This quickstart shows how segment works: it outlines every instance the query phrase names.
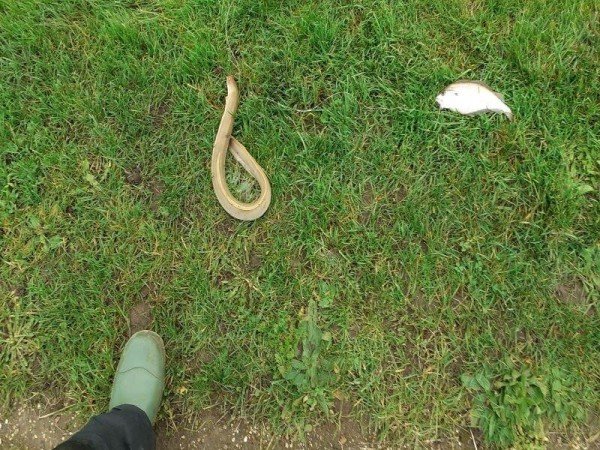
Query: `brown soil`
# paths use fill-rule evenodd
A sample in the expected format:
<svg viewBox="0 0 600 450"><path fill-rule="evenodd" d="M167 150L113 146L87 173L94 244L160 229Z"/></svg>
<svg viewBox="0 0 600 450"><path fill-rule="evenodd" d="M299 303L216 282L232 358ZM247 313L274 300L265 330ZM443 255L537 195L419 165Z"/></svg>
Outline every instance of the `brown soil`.
<svg viewBox="0 0 600 450"><path fill-rule="evenodd" d="M253 427L241 419L233 420L228 416L219 414L213 409L201 411L193 424L174 421L168 425L166 421L161 421L155 426L158 450L189 449L292 449L378 449L374 436L365 436L359 423L341 415L339 423L323 425L308 435L306 442L302 443L275 437L266 430ZM82 426L86 420L75 416L69 412L69 406L65 407L58 403L44 405L40 404L24 406L9 414L0 413L0 448L7 450L50 449L65 440Z"/></svg>
<svg viewBox="0 0 600 450"><path fill-rule="evenodd" d="M558 285L556 289L556 295L561 301L579 306L587 303L585 288L580 280L575 279L562 284Z"/></svg>
<svg viewBox="0 0 600 450"><path fill-rule="evenodd" d="M131 334L138 332L136 331L151 329L152 319L153 321L151 306L148 302L143 301L133 306L130 312L130 330Z"/></svg>
<svg viewBox="0 0 600 450"><path fill-rule="evenodd" d="M9 450L50 449L67 438L76 430L78 425L69 411L59 404L53 404L47 405L37 404L23 407L8 415L0 411L0 449Z"/></svg>
<svg viewBox="0 0 600 450"><path fill-rule="evenodd" d="M125 172L126 178L126 182L131 185L139 185L142 181L141 169L139 165Z"/></svg>
<svg viewBox="0 0 600 450"><path fill-rule="evenodd" d="M591 316L597 314L597 308L588 297L585 287L580 279L575 278L575 279L565 281L556 287L555 294L558 299L564 303L570 305L581 312Z"/></svg>

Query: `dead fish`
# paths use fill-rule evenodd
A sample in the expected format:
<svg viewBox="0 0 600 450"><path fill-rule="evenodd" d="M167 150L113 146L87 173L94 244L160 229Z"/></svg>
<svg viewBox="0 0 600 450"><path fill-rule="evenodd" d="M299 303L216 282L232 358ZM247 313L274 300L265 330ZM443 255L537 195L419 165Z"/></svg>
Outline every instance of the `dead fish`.
<svg viewBox="0 0 600 450"><path fill-rule="evenodd" d="M489 112L493 112L505 114L509 119L513 118L512 110L505 103L502 95L494 91L483 82L466 80L460 80L453 83L447 87L436 97L436 101L441 109L448 109L466 115L475 115Z"/></svg>

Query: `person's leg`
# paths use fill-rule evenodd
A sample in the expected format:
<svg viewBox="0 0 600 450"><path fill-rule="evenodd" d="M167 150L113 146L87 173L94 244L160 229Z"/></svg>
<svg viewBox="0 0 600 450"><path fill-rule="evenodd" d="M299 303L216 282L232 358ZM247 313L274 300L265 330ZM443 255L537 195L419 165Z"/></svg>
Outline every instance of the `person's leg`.
<svg viewBox="0 0 600 450"><path fill-rule="evenodd" d="M152 426L156 418L164 386L165 351L162 339L156 333L144 330L134 334L125 346L114 379L109 406L111 410L107 413L92 418L84 428L56 448L60 450L130 450L155 449L155 439Z"/></svg>
<svg viewBox="0 0 600 450"><path fill-rule="evenodd" d="M65 442L58 446L55 450L104 450L155 449L155 438L150 420L144 411L133 405L121 405L112 409L107 413L94 417L78 432Z"/></svg>

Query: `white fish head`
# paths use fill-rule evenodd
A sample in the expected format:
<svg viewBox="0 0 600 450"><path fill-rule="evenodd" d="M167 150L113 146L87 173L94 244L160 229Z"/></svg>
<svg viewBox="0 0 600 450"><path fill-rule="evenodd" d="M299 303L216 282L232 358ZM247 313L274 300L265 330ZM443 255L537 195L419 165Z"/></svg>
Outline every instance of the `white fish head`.
<svg viewBox="0 0 600 450"><path fill-rule="evenodd" d="M438 95L436 98L436 101L441 109L453 109L458 108L462 101L461 96L461 92L450 87L449 87Z"/></svg>

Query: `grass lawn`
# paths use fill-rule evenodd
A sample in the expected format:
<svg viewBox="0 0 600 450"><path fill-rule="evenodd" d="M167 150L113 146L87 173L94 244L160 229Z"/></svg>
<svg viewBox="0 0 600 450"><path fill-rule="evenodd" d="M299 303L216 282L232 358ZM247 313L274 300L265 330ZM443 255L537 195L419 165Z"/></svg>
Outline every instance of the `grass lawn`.
<svg viewBox="0 0 600 450"><path fill-rule="evenodd" d="M594 436L600 401L600 207L600 66L599 9L596 1L422 0L392 1L116 0L0 1L0 402L6 412L22 401L53 393L82 416L104 410L119 352L132 329L147 326L163 335L168 351L168 383L160 419L174 423L210 406L299 439L316 424L337 421L342 407L389 445L428 446L473 425L490 446L542 444L556 432L574 440ZM266 216L250 224L227 217L212 192L210 153L224 103L226 74L235 75L242 95L234 133L264 168L272 183L273 201ZM433 98L446 85L460 78L481 79L503 94L516 115L513 123L500 116L465 117L438 109ZM256 189L235 162L228 170L234 192L249 199Z"/></svg>

